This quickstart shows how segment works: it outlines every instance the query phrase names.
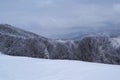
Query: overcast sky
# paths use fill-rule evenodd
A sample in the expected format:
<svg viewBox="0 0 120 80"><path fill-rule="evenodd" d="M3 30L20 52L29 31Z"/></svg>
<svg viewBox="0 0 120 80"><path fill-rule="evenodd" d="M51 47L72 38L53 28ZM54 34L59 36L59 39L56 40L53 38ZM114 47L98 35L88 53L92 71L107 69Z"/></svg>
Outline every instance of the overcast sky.
<svg viewBox="0 0 120 80"><path fill-rule="evenodd" d="M71 28L79 27L95 27L106 26L107 24L118 25L119 25L120 21L120 0L0 0L0 23L5 23L13 25L28 30L44 35L48 36L57 33L59 34L65 32L69 32Z"/></svg>

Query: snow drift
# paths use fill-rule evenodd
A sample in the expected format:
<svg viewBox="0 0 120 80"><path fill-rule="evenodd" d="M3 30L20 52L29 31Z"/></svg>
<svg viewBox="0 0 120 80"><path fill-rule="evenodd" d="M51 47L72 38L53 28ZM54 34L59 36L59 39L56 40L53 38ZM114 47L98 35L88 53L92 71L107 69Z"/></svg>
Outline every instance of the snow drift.
<svg viewBox="0 0 120 80"><path fill-rule="evenodd" d="M54 40L46 38L42 36L37 35L33 33L22 30L14 27L10 25L5 24L1 24L0 27L0 51L4 53L4 54L16 56L24 56L40 58L57 59L64 59L77 60L93 62L107 63L112 64L120 64L120 45L118 44L117 44L117 48L115 45L116 45L116 39L118 38L114 38L114 39L108 36L104 35L86 36L78 40L65 40L67 41L59 40ZM119 42L117 39L117 43L120 43Z"/></svg>

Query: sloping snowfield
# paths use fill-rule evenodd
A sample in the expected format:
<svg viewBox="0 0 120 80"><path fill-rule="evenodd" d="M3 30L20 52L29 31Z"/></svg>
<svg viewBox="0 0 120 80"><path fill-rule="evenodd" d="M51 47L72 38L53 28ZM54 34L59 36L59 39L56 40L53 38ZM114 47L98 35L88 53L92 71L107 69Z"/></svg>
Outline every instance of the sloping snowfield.
<svg viewBox="0 0 120 80"><path fill-rule="evenodd" d="M0 80L120 80L120 66L118 65L112 65L104 64L92 63L79 61L59 60L54 60L38 59L30 58L20 57L16 57L4 55L1 54L0 57Z"/></svg>

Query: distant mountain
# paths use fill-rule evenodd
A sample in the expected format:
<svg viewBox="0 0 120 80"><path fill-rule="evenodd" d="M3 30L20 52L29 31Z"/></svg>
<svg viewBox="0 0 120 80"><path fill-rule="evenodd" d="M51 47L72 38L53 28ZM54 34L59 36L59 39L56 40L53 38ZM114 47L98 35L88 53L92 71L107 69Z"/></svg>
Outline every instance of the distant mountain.
<svg viewBox="0 0 120 80"><path fill-rule="evenodd" d="M56 38L62 38L60 39L70 40L68 39L73 40L77 40L85 36L97 34L106 34L110 36L111 37L118 37L120 34L120 27L118 26L113 26L115 27L108 25L110 26L106 26L94 27L76 27L72 29L69 30L72 32L69 33L56 36ZM72 31L73 29L73 33Z"/></svg>
<svg viewBox="0 0 120 80"><path fill-rule="evenodd" d="M107 63L112 64L120 64L120 39L118 38L112 38L108 36L104 35L93 35L87 36L87 35L82 37L82 38L75 40L54 40L47 38L44 37L30 32L19 29L7 24L0 24L0 52L1 52L8 55L19 56L23 56L39 58L56 59L64 59L77 60L93 62Z"/></svg>

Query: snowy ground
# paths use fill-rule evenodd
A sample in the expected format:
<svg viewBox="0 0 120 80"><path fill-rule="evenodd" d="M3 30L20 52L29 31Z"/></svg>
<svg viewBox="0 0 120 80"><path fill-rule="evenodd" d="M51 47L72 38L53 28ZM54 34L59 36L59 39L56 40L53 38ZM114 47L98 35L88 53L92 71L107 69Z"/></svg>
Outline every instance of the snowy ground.
<svg viewBox="0 0 120 80"><path fill-rule="evenodd" d="M0 55L0 80L120 80L120 66L118 65L113 65L101 64L85 62L78 61L60 60L54 60L36 59L32 58L16 57L8 56L4 55Z"/></svg>

